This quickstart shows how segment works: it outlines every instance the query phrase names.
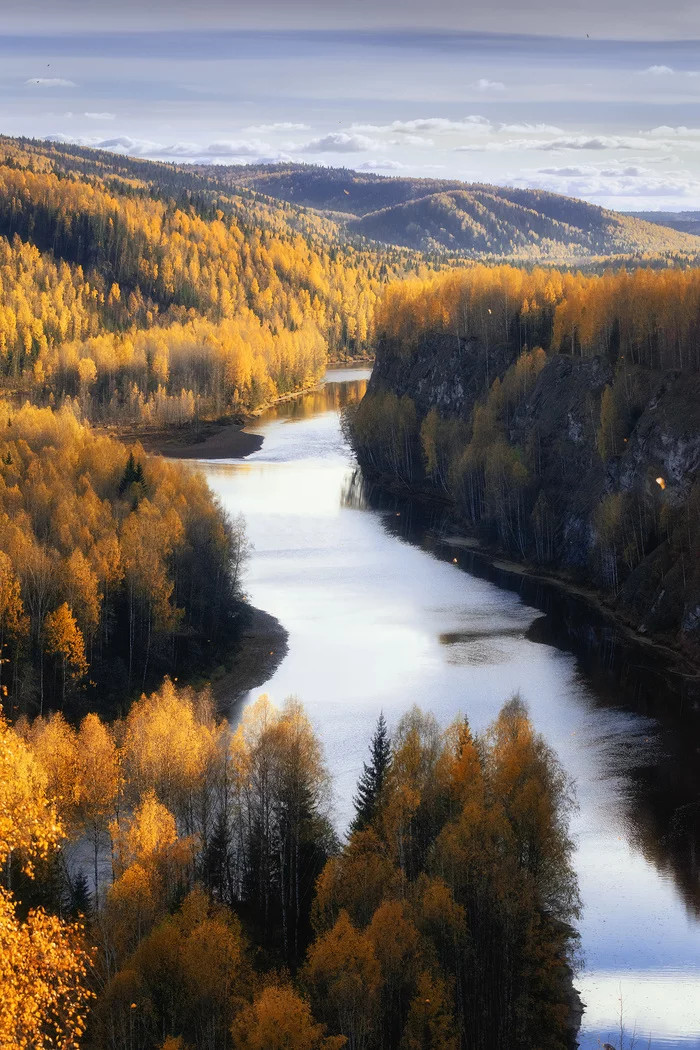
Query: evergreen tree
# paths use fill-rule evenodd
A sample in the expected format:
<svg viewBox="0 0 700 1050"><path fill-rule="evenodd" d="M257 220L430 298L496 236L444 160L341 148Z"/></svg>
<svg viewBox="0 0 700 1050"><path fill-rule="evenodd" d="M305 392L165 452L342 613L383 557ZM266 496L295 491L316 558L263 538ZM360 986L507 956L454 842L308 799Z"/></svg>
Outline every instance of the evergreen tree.
<svg viewBox="0 0 700 1050"><path fill-rule="evenodd" d="M219 900L225 903L232 903L230 862L231 838L226 810L222 808L216 818L203 860L203 877L211 893Z"/></svg>
<svg viewBox="0 0 700 1050"><path fill-rule="evenodd" d="M371 823L376 813L378 801L390 762L391 746L386 721L381 712L370 746L370 764L363 763L363 772L358 782L357 791L353 799L356 814L350 826L351 832L361 831Z"/></svg>
<svg viewBox="0 0 700 1050"><path fill-rule="evenodd" d="M143 469L140 461L136 461L132 451L130 451L125 470L119 485L119 494L124 495L130 488L133 484L144 485L144 480Z"/></svg>
<svg viewBox="0 0 700 1050"><path fill-rule="evenodd" d="M76 918L81 915L87 917L91 916L92 910L92 895L90 891L89 881L84 871L81 870L77 875L69 888L68 897L68 911L71 916Z"/></svg>

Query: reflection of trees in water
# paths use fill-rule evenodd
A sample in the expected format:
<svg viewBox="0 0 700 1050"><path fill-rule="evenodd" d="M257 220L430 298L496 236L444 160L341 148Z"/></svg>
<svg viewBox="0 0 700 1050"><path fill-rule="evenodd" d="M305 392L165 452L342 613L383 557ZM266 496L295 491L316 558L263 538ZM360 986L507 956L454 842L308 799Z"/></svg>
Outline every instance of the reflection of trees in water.
<svg viewBox="0 0 700 1050"><path fill-rule="evenodd" d="M629 789L620 799L628 842L661 873L672 878L679 893L691 913L700 917L700 764L697 760L700 732L698 679L687 675L648 644L638 644L580 601L561 592L536 606L548 613L533 624L528 634L531 639L572 651L592 691L593 702L599 707L617 707L654 720L648 732L617 742L611 753L611 776L623 772ZM630 751L624 756L619 752L626 743ZM535 604L527 593L522 595L529 603Z"/></svg>
<svg viewBox="0 0 700 1050"><path fill-rule="evenodd" d="M358 402L362 399L367 387L367 379L339 382L326 382L321 386L290 401L281 403L265 413L263 419L268 420L272 418L287 419L302 419L333 411L340 413L347 405Z"/></svg>
<svg viewBox="0 0 700 1050"><path fill-rule="evenodd" d="M340 504L342 508L359 509L366 509L368 505L365 491L366 483L359 467L347 474L341 488Z"/></svg>
<svg viewBox="0 0 700 1050"><path fill-rule="evenodd" d="M693 765L681 766L677 754L671 754L652 766L634 770L631 775L635 790L628 807L631 825L630 842L645 858L667 877L672 879L690 915L696 919L700 917L700 809L698 777L696 753Z"/></svg>
<svg viewBox="0 0 700 1050"><path fill-rule="evenodd" d="M692 916L700 917L700 682L678 659L644 643L638 643L584 598L547 582L499 567L473 548L445 544L441 538L457 531L448 510L437 504L409 498L406 493L392 492L363 478L359 467L347 481L342 497L344 506L369 508L384 513L384 530L443 559L452 561L471 574L519 594L523 601L545 613L527 630L527 639L573 653L590 689L591 700L598 708L618 708L655 720L650 732L615 740L611 749L609 775L625 777L628 790L619 798L629 843L662 874L671 878Z"/></svg>

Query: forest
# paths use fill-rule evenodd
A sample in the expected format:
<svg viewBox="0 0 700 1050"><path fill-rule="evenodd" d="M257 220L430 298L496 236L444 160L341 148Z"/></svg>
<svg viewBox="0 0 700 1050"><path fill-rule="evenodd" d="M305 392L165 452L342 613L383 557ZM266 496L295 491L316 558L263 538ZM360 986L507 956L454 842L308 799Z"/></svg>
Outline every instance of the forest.
<svg viewBox="0 0 700 1050"><path fill-rule="evenodd" d="M582 1008L574 989L579 905L568 823L575 805L570 782L517 696L478 734L463 716L447 727L414 706L390 728L380 716L356 790L351 826L339 829L322 745L298 697L276 708L265 695L246 707L237 726L222 717L209 690L193 688L236 649L251 615L243 583L249 546L243 520L229 518L197 472L146 453L132 431L242 415L318 383L330 358L377 359L365 399L346 408L343 425L366 476L426 495L491 549L595 583L637 626L700 646L700 285L688 237L555 195L283 165L243 171L158 164L75 147L0 138L0 985L0 1050L561 1050L572 1045ZM580 270L539 266L541 258L590 261L608 250L618 256L615 267ZM628 270L626 256L645 257L653 266ZM505 254L528 265L495 265Z"/></svg>
<svg viewBox="0 0 700 1050"><path fill-rule="evenodd" d="M120 1050L339 1050L343 1047L454 1050L465 1048L565 1047L578 1019L570 981L577 943L571 924L579 909L568 831L572 791L552 751L534 731L522 701L513 697L486 731L476 737L463 717L444 729L415 706L391 731L380 716L355 799L355 817L342 845L332 825L330 778L321 745L297 699L277 710L264 695L246 709L236 730L216 716L209 696L166 680L156 692L141 697L124 718L108 724L92 713L74 727L59 713L0 725L0 914L2 918L0 1046L39 1049L81 1047Z"/></svg>
<svg viewBox="0 0 700 1050"><path fill-rule="evenodd" d="M561 569L597 586L636 625L695 649L700 641L693 612L700 592L696 553L700 542L697 508L700 499L698 389L700 330L700 278L696 269L624 270L587 276L545 268L477 267L394 284L387 291L377 315L378 353L367 397L346 415L346 430L367 473L427 489L450 503L483 541L524 561Z"/></svg>
<svg viewBox="0 0 700 1050"><path fill-rule="evenodd" d="M247 545L242 521L231 522L213 498L203 478L194 471L184 471L160 457L147 457L138 445L131 448L82 424L68 405L58 411L26 405L18 410L0 401L0 647L0 683L5 709L11 716L71 706L107 709L169 673L191 673L212 666L212 654L233 649L246 613L240 576Z"/></svg>
<svg viewBox="0 0 700 1050"><path fill-rule="evenodd" d="M516 260L531 264L546 261L577 264L589 259L599 263L613 257L646 259L673 257L693 261L698 255L697 230L656 220L655 213L642 215L614 212L589 202L533 188L467 183L456 180L378 175L372 172L288 163L214 168L216 177L233 188L250 188L275 198L330 213L348 232L385 244L404 245L439 259ZM211 177L209 167L198 168L201 177Z"/></svg>
<svg viewBox="0 0 700 1050"><path fill-rule="evenodd" d="M320 378L329 355L366 354L373 338L374 307L383 285L393 277L426 268L419 257L400 249L368 249L346 241L332 222L277 202L216 192L182 172L178 182L169 166L146 165L151 183L121 172L121 164L93 165L98 173L82 174L58 152L0 139L0 373L6 389L27 392L38 405L77 399L85 416L99 422L167 425L186 422L200 416L248 411L279 395L313 385Z"/></svg>

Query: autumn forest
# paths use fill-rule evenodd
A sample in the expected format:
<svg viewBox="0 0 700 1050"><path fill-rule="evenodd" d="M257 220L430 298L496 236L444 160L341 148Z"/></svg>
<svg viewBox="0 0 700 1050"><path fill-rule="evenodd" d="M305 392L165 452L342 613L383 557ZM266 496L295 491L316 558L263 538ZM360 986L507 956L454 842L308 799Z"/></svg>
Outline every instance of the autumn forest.
<svg viewBox="0 0 700 1050"><path fill-rule="evenodd" d="M618 613L691 656L699 650L700 496L695 449L700 367L700 276L692 264L690 234L668 235L656 252L650 223L624 221L579 238L545 210L556 204L473 189L461 203L481 218L460 221L485 258L454 248L449 229L391 237L397 209L434 214L418 187L356 176L364 204L341 216L336 198L352 174L278 167L239 172L120 158L85 148L0 137L0 1050L564 1050L574 1044L582 1007L572 983L577 964L580 901L570 823L577 804L573 784L519 695L500 697L501 710L486 728L473 729L467 695L460 716L443 725L406 684L403 716L366 725L367 749L348 828L337 825L333 773L301 696L274 703L265 694L230 712L205 682L244 651L253 612L245 581L251 548L243 515L230 515L198 470L143 450L147 435L236 420L319 384L329 362L375 363L365 398L345 408L341 427L368 481L437 506L489 550L593 586ZM540 254L511 231L515 207L539 205L550 238ZM593 255L614 239L616 261ZM454 206L435 186L441 212Z"/></svg>

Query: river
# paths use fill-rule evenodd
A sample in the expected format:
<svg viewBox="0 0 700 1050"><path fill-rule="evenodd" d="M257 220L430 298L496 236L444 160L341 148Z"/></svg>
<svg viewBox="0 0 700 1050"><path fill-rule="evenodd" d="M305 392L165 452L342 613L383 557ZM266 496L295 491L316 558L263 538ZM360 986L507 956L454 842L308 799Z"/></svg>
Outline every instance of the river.
<svg viewBox="0 0 700 1050"><path fill-rule="evenodd" d="M626 1047L700 1048L700 907L695 836L671 821L668 796L676 794L672 809L692 799L699 756L680 720L654 718L653 694L642 703L638 687L602 672L615 664L608 656L592 662L562 628L563 614L556 604L544 618L538 598L486 579L463 550L436 542L434 529L408 521L411 506L389 501L381 506L363 496L355 464L339 427L339 408L365 390L367 371L330 371L321 389L268 412L251 429L265 438L261 449L243 461L202 462L211 487L230 511L245 514L253 550L246 584L252 603L276 616L289 632L289 652L269 681L249 698L266 691L278 703L291 693L300 696L323 742L335 786L335 816L341 830L351 814L351 799L378 714L383 711L390 725L414 702L433 713L443 725L463 711L477 731L487 726L507 698L519 690L534 720L574 779L579 807L574 819L575 859L584 907L580 925L583 961L577 984L586 1006L580 1041L585 1050L607 1041L618 1047L622 1008ZM597 625L579 622L582 637L601 636Z"/></svg>

